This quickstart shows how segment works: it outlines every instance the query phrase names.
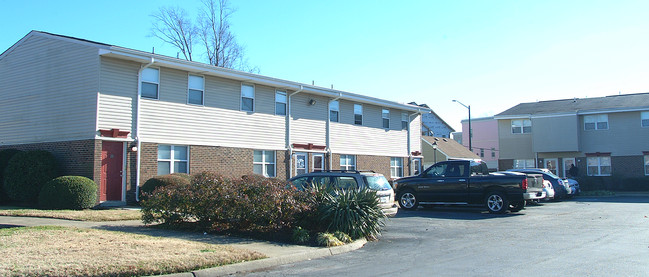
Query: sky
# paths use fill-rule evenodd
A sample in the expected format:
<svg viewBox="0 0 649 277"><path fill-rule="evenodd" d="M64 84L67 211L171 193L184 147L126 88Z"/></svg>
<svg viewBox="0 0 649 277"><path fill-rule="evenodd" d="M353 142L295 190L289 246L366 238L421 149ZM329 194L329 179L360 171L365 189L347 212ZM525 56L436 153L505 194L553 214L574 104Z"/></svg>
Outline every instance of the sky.
<svg viewBox="0 0 649 277"><path fill-rule="evenodd" d="M239 43L243 45L249 64L258 67L262 75L342 90L404 103L414 102L427 104L457 131L461 131L461 121L469 116L466 109L452 99L471 106L472 118L492 116L523 102L649 92L649 1L547 0L404 1L286 0L230 0L236 11L231 18L231 27ZM152 15L162 6L181 6L193 17L200 5L200 0L72 1L0 0L0 52L6 50L32 30L37 30L121 46L175 57L178 51L151 36Z"/></svg>

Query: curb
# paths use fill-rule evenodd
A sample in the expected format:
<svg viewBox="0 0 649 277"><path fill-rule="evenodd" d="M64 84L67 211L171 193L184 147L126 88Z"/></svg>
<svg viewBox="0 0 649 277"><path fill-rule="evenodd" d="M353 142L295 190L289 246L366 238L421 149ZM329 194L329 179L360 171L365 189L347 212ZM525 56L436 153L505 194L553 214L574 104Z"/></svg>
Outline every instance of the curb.
<svg viewBox="0 0 649 277"><path fill-rule="evenodd" d="M292 263L335 255L348 252L359 249L367 243L367 239L360 239L346 245L328 248L318 248L312 251L281 256L227 265L185 273L165 275L163 276L178 277L209 276L222 276L264 269L276 266Z"/></svg>

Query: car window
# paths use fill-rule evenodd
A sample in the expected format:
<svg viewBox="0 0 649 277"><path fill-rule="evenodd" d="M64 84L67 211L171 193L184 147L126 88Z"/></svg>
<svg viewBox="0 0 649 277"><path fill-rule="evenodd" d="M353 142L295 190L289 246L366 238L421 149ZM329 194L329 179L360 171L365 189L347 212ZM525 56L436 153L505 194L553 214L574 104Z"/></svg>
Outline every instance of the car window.
<svg viewBox="0 0 649 277"><path fill-rule="evenodd" d="M334 177L335 181L335 186L336 188L345 190L348 189L356 189L358 188L358 184L355 178L354 177L344 176L340 176L338 177Z"/></svg>
<svg viewBox="0 0 649 277"><path fill-rule="evenodd" d="M368 185L369 189L380 191L378 190L386 190L391 189L391 187L387 179L382 175L375 175L373 176L364 176L364 180Z"/></svg>
<svg viewBox="0 0 649 277"><path fill-rule="evenodd" d="M291 182L292 185L299 190L304 190L309 185L308 178L309 177L300 177L302 178L297 178L292 181Z"/></svg>
<svg viewBox="0 0 649 277"><path fill-rule="evenodd" d="M464 176L464 167L463 165L455 164L449 164L444 172L444 176L449 177L460 177Z"/></svg>
<svg viewBox="0 0 649 277"><path fill-rule="evenodd" d="M330 176L315 176L312 178L312 182L313 184L323 186L328 188L331 187L332 183L331 178Z"/></svg>
<svg viewBox="0 0 649 277"><path fill-rule="evenodd" d="M430 167L425 173L425 175L429 177L433 177L442 176L446 170L447 164L445 163L443 164L438 164Z"/></svg>

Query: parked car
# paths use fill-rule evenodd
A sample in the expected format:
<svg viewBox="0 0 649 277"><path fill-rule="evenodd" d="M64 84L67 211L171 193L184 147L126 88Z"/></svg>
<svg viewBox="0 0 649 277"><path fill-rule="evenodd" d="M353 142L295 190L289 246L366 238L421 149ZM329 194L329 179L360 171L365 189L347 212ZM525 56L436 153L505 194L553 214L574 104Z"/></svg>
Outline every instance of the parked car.
<svg viewBox="0 0 649 277"><path fill-rule="evenodd" d="M539 173L543 174L543 178L550 181L555 192L555 199L563 199L567 197L571 191L568 183L563 181L562 179L547 169L543 168L529 168L525 169L510 169L506 171L510 171L528 173Z"/></svg>
<svg viewBox="0 0 649 277"><path fill-rule="evenodd" d="M554 190L550 181L544 179L543 184L544 184L544 188L543 189L546 193L546 198L545 198L542 200L549 201L553 199L554 199L555 195L555 190Z"/></svg>
<svg viewBox="0 0 649 277"><path fill-rule="evenodd" d="M418 175L396 179L394 185L397 192L397 200L401 208L408 210L415 210L421 205L482 205L491 213L504 213L509 210L515 212L525 208L524 194L527 190L527 177L523 175L490 174L485 163L479 160L451 160L437 163Z"/></svg>
<svg viewBox="0 0 649 277"><path fill-rule="evenodd" d="M322 185L331 188L346 190L349 189L360 189L365 188L376 191L376 194L379 200L379 206L386 216L392 216L396 214L398 210L398 206L395 202L395 195L394 191L386 178L381 174L370 171L342 170L328 170L302 174L289 179L289 186L293 186L299 190L302 190L312 185Z"/></svg>
<svg viewBox="0 0 649 277"><path fill-rule="evenodd" d="M527 180L527 190L524 194L524 198L528 203L533 202L537 202L541 200L546 198L547 193L544 187L544 180L542 174L532 173L527 174L525 173L509 171L499 171L491 174L497 175L500 174L514 176L520 175L521 176L526 176Z"/></svg>
<svg viewBox="0 0 649 277"><path fill-rule="evenodd" d="M570 195L571 196L579 195L581 191L580 188L579 184L576 180L569 178L563 178L564 182L568 182L569 186L571 190Z"/></svg>

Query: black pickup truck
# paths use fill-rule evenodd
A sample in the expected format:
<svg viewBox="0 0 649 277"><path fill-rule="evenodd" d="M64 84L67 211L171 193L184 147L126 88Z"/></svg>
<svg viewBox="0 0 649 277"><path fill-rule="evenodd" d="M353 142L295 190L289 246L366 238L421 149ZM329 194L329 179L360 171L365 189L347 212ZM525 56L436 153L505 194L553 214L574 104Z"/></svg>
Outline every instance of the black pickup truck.
<svg viewBox="0 0 649 277"><path fill-rule="evenodd" d="M509 210L513 212L519 211L525 207L524 193L526 193L528 180L525 175L511 176L500 174L489 174L486 164L478 160L452 160L434 164L419 175L397 179L394 183L398 201L401 208L408 210L417 209L419 205L460 204L469 205L476 204L485 206L490 213L503 213Z"/></svg>

